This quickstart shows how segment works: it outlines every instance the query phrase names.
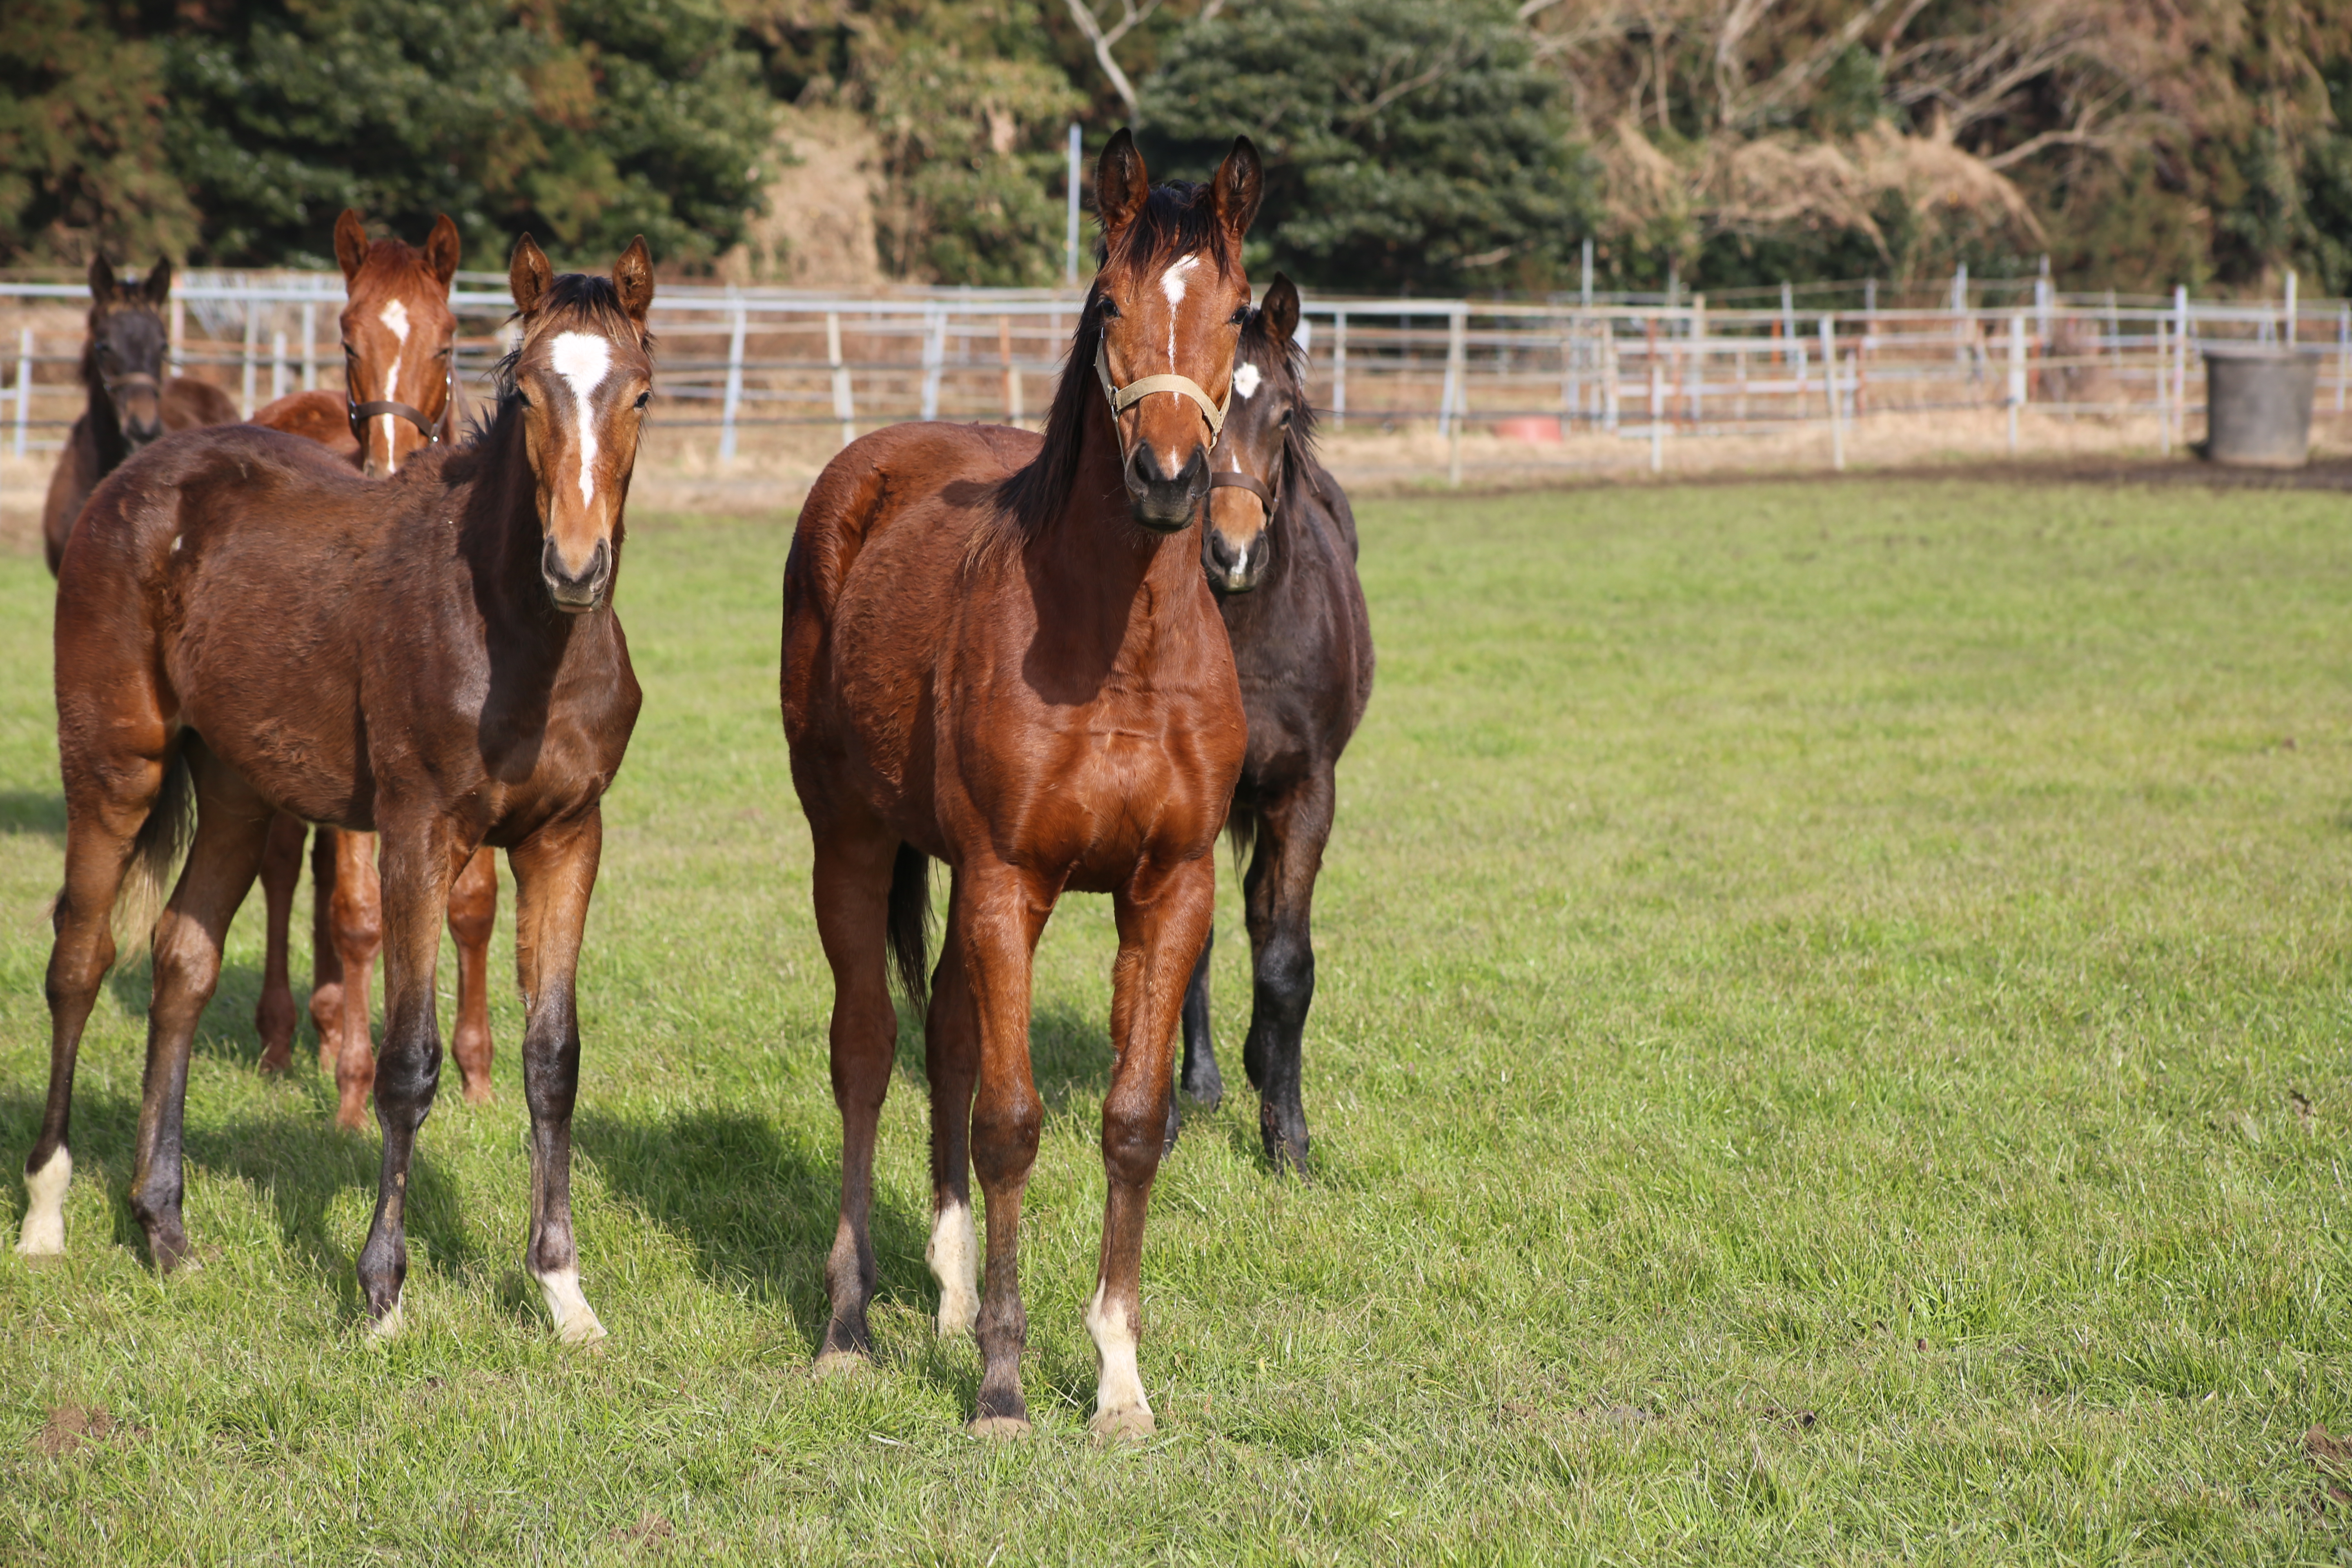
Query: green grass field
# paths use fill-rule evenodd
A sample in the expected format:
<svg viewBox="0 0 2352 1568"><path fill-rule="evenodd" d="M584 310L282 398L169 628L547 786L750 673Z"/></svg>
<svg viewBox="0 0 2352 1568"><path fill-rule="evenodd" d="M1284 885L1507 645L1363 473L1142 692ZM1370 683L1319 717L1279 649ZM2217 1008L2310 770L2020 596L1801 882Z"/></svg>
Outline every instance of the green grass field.
<svg viewBox="0 0 2352 1568"><path fill-rule="evenodd" d="M1104 900L1066 903L1038 964L1034 1052L1049 1120L1025 1214L1033 1439L992 1447L966 1436L977 1353L931 1342L921 1051L908 1031L883 1130L875 1372L812 1381L838 1142L823 1043L829 989L808 914L805 841L774 709L782 526L641 519L619 595L647 702L615 793L581 986L586 1034L577 1182L585 1287L613 1336L599 1352L560 1351L519 1265L527 1189L509 890L496 953L499 1103L468 1110L449 1079L418 1156L404 1340L366 1344L351 1267L373 1203L376 1138L337 1135L318 1073L256 1075L259 902L248 903L192 1073L188 1221L204 1268L157 1279L123 1204L142 1050L144 973L117 973L84 1045L66 1259L0 1258L0 1560L100 1562L416 1558L945 1561L2344 1560L2352 1518L2303 1448L2307 1426L2352 1426L2352 509L2335 496L1864 481L1369 503L1362 560L1382 661L1323 881L1307 1084L1320 1181L1269 1178L1236 1051L1247 992L1234 877L1222 871L1219 1029L1236 1093L1190 1128L1160 1179L1145 1254L1144 1369L1161 1433L1140 1449L1097 1450L1086 1436L1111 929ZM0 1222L12 1238L47 1067L42 905L61 863L44 571L6 558L0 590Z"/></svg>

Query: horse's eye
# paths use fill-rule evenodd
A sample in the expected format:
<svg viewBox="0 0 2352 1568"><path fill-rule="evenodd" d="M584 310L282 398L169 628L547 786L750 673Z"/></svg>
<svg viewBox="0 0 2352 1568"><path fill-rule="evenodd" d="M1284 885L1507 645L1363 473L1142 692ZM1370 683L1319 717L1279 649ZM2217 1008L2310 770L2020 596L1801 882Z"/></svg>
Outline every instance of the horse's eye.
<svg viewBox="0 0 2352 1568"><path fill-rule="evenodd" d="M1115 319L1122 315L1115 301L1106 296L1099 300L1099 312L1104 319Z"/></svg>
<svg viewBox="0 0 2352 1568"><path fill-rule="evenodd" d="M1286 426L1292 420L1292 409L1288 406L1285 406L1279 415L1278 423Z"/></svg>
<svg viewBox="0 0 2352 1568"><path fill-rule="evenodd" d="M341 351L349 357L355 357L356 353L355 348L348 342L343 342Z"/></svg>
<svg viewBox="0 0 2352 1568"><path fill-rule="evenodd" d="M1235 310L1229 320L1229 323L1237 326L1243 325L1246 320L1249 308L1245 305Z"/></svg>
<svg viewBox="0 0 2352 1568"><path fill-rule="evenodd" d="M527 409L531 406L530 400L526 393L517 390L513 395L515 401L520 407Z"/></svg>
<svg viewBox="0 0 2352 1568"><path fill-rule="evenodd" d="M635 401L634 407L639 410L645 409L648 405L650 395L650 390L640 394Z"/></svg>

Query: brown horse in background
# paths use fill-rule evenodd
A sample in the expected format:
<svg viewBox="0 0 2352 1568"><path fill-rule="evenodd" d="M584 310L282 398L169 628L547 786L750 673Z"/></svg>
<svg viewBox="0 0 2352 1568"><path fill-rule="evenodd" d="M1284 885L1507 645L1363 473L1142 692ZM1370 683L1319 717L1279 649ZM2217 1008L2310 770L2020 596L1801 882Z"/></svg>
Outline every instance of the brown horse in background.
<svg viewBox="0 0 2352 1568"><path fill-rule="evenodd" d="M1096 1291L1084 1320L1098 1351L1097 1436L1148 1435L1154 1422L1137 1365L1141 1237L1168 1118L1178 1013L1213 913L1213 847L1244 752L1244 717L1228 642L1199 562L1211 441L1223 416L1238 328L1250 302L1240 251L1262 190L1258 155L1238 140L1210 185L1152 189L1125 130L1102 153L1096 185L1106 257L1085 305L1043 438L1006 427L903 424L856 441L826 467L803 508L786 573L781 696L795 785L813 830L814 914L836 988L830 1033L832 1079L845 1130L841 1214L826 1271L833 1310L817 1364L865 1358L876 1265L869 1232L873 1153L897 1037L886 972L893 952L908 996L921 1005L929 858L952 868L947 932L926 1016L935 1215L928 1258L940 1283L940 1332L976 1330L984 1363L974 1431L1027 1430L1019 1363L1027 1331L1017 1266L1020 1206L1043 1124L1028 1053L1033 949L1058 898L1069 889L1111 894L1119 938L1110 1027L1114 1058L1100 1143L1108 1185ZM976 1165L987 1204L986 1295L978 1298L968 1177Z"/></svg>
<svg viewBox="0 0 2352 1568"><path fill-rule="evenodd" d="M641 237L618 258L611 279L557 277L527 237L510 268L522 339L504 367L497 416L470 441L417 458L390 480L367 480L310 441L241 424L162 440L100 486L69 543L59 579L55 664L68 846L47 984L54 1033L47 1106L29 1159L21 1253L61 1251L71 1088L79 1040L115 949L110 917L128 873L164 869L196 804L186 864L153 932L153 989L131 1207L160 1267L184 1258L182 1126L192 1037L218 978L222 942L278 812L382 836L388 1026L374 1095L383 1142L377 1209L356 1270L376 1331L397 1329L405 1262L404 1208L416 1136L438 1085L435 973L449 884L483 843L508 848L518 884L518 971L529 1011L522 1048L533 1204L525 1261L566 1342L603 1334L581 1290L569 1196L570 1131L581 1048L573 979L601 848L601 800L622 761L641 699L613 605L625 499L651 384L652 264Z"/></svg>
<svg viewBox="0 0 2352 1568"><path fill-rule="evenodd" d="M138 284L120 280L104 255L94 258L88 271L92 300L80 372L88 395L87 408L71 427L46 498L43 524L46 559L54 576L75 521L94 487L134 453L163 433L236 421L236 406L223 390L197 379L163 374L170 338L160 310L170 296L173 269L169 259L160 259Z"/></svg>
<svg viewBox="0 0 2352 1568"><path fill-rule="evenodd" d="M422 248L390 238L369 242L360 214L345 208L334 227L334 248L347 282L347 303L339 319L347 384L341 396L321 388L293 394L263 407L252 423L310 437L374 478L389 478L410 458L454 432L460 410L453 365L457 321L446 301L463 247L455 223L441 215ZM383 929L374 837L320 826L313 853L314 983L309 1007L318 1032L320 1071L336 1073L341 1091L337 1120L346 1127L361 1127L374 1059L367 998ZM468 1102L488 1101L492 1047L488 1011L488 952L499 901L495 854L479 850L450 889L448 921L458 958L457 1021L451 1046ZM289 1065L296 1022L289 970L289 923L308 824L283 815L273 825L260 871L267 917L266 968L256 1016L263 1071L281 1071Z"/></svg>

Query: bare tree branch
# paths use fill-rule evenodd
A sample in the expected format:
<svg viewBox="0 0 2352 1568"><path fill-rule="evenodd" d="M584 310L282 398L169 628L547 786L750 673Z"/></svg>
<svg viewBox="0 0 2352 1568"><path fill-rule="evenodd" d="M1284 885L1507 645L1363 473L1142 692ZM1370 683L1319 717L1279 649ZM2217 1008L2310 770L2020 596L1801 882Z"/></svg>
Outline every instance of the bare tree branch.
<svg viewBox="0 0 2352 1568"><path fill-rule="evenodd" d="M1075 24L1087 39L1103 71L1124 105L1130 121L1137 117L1139 100L1135 87L1116 60L1113 50L1118 42L1157 10L1162 0L1145 0L1139 9L1133 0L1120 0L1122 18L1106 31L1087 0L1065 0Z"/></svg>

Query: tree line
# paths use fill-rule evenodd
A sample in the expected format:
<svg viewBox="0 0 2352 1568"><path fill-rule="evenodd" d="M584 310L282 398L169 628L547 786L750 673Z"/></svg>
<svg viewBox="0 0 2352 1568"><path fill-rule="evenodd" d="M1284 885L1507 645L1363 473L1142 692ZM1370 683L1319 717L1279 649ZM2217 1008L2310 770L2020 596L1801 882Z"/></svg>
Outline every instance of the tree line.
<svg viewBox="0 0 2352 1568"><path fill-rule="evenodd" d="M1590 238L1601 288L1727 288L1785 279L2019 272L2044 256L2070 286L2251 288L2296 268L2312 291L2352 292L2352 7L2335 0L16 0L0 11L0 266L77 264L95 249L220 265L325 264L328 227L345 205L406 233L450 213L476 265L499 266L516 234L531 231L559 257L607 254L641 231L673 270L706 270L741 237L776 169L786 105L828 105L860 116L880 149L877 243L888 271L911 280L990 285L1050 282L1062 265L1065 126L1134 124L1156 174L1202 176L1238 130L1267 155L1268 195L1250 258L1321 289L1379 292L1539 292L1575 286Z"/></svg>

